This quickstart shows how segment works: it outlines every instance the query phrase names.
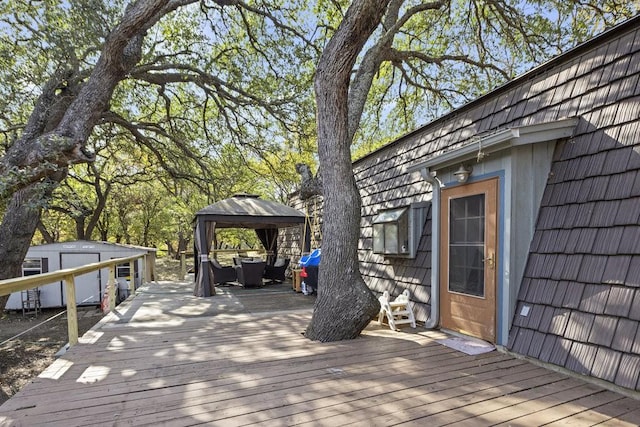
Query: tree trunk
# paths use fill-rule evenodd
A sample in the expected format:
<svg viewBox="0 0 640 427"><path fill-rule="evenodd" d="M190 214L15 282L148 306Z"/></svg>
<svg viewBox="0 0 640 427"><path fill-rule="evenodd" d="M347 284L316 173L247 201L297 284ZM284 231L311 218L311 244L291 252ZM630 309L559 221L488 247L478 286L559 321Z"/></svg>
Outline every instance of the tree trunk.
<svg viewBox="0 0 640 427"><path fill-rule="evenodd" d="M76 227L76 236L77 240L87 240L85 232L85 225L86 215L85 217L83 213L75 218L74 219Z"/></svg>
<svg viewBox="0 0 640 427"><path fill-rule="evenodd" d="M305 333L309 339L324 341L333 341L356 338L379 311L379 303L360 275L357 250L360 233L361 201L353 174L350 149L352 140L349 131L349 115L348 100L350 79L357 56L372 33L380 22L390 0L355 0L351 5L337 31L327 45L319 61L315 81L315 88L317 107L318 152L323 182L323 235L322 258L319 273L318 296L312 319Z"/></svg>
<svg viewBox="0 0 640 427"><path fill-rule="evenodd" d="M102 213L106 207L107 202L111 189L111 183L107 182L103 192L100 187L100 181L96 176L96 182L94 186L96 189L96 195L98 202L96 206L93 210L88 224L87 225L85 233L88 239L91 239L94 231L98 224L100 217ZM104 238L103 241L105 241L108 239Z"/></svg>
<svg viewBox="0 0 640 427"><path fill-rule="evenodd" d="M64 175L60 173L55 178L39 183L32 184L14 193L12 198L7 206L3 220L0 226L0 280L22 276L22 263L28 250L39 220L42 207L50 200L53 190L58 186Z"/></svg>
<svg viewBox="0 0 640 427"><path fill-rule="evenodd" d="M70 80L71 74L54 76L44 89L21 137L11 146L0 160L0 196L10 198L0 228L0 279L21 276L21 266L40 218L41 207L50 199L53 190L65 176L68 166L76 163L93 161L95 156L85 150L86 142L103 112L107 110L115 88L142 56L142 41L147 30L163 16L190 1L146 0L132 3L127 8L120 22L107 37L100 56L89 79L84 83L71 103L65 104L66 110L60 119L60 114L51 115L51 107L56 103L59 84ZM0 298L0 311L4 309L8 298Z"/></svg>
<svg viewBox="0 0 640 427"><path fill-rule="evenodd" d="M22 264L29 248L34 234L40 222L42 208L51 200L53 191L57 188L66 175L66 171L60 171L42 182L34 183L14 193L11 200L7 206L0 228L0 280L22 276ZM9 296L0 297L0 313L5 307Z"/></svg>
<svg viewBox="0 0 640 427"><path fill-rule="evenodd" d="M169 258L172 259L179 259L178 251L176 251L174 250L172 242L169 240L165 240L165 243L167 247L167 253Z"/></svg>
<svg viewBox="0 0 640 427"><path fill-rule="evenodd" d="M181 255L182 252L186 252L188 247L189 247L190 240L182 229L178 233L178 238L177 249L175 253L175 257L176 259L180 259Z"/></svg>
<svg viewBox="0 0 640 427"><path fill-rule="evenodd" d="M54 190L67 173L59 171L53 177L42 182L31 184L14 193L6 208L2 223L0 225L0 280L22 276L22 264L29 248L35 231L40 220L42 207L51 199ZM0 315L6 306L10 295L0 296Z"/></svg>
<svg viewBox="0 0 640 427"><path fill-rule="evenodd" d="M104 228L103 230L102 228L98 231L100 231L100 240L103 241L107 241L108 239L108 228Z"/></svg>

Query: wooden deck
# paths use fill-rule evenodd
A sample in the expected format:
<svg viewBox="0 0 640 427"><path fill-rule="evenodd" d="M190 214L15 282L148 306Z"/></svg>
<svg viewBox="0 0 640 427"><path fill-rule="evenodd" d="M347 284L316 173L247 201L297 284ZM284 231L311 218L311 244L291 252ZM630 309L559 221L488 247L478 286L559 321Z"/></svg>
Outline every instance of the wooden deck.
<svg viewBox="0 0 640 427"><path fill-rule="evenodd" d="M116 309L33 382L0 407L0 425L53 425L76 426L99 425L194 425L339 426L444 425L467 426L500 425L521 426L544 425L586 425L633 426L640 425L640 401L544 369L495 351L477 356L468 356L437 343L440 333L420 329L397 332L372 324L358 340L334 343L311 342L301 335L310 317L312 298L281 288L230 291L226 289L213 299L192 298L188 284L153 284Z"/></svg>

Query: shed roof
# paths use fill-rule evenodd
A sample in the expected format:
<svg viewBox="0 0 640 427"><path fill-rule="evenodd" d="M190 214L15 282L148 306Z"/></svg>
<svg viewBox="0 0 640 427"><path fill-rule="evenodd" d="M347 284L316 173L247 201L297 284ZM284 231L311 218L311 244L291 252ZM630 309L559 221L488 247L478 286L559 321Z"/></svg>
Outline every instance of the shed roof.
<svg viewBox="0 0 640 427"><path fill-rule="evenodd" d="M304 223L306 218L305 214L289 206L265 199L260 199L258 195L238 194L230 198L219 201L200 210L196 214L196 218L201 218L206 221L215 222L217 228L249 228L256 229L293 226Z"/></svg>
<svg viewBox="0 0 640 427"><path fill-rule="evenodd" d="M101 241L79 240L73 241L57 242L38 245L30 246L29 251L54 251L77 252L99 251L100 250L110 251L137 252L141 251L150 252L157 252L156 248L147 247L135 245Z"/></svg>

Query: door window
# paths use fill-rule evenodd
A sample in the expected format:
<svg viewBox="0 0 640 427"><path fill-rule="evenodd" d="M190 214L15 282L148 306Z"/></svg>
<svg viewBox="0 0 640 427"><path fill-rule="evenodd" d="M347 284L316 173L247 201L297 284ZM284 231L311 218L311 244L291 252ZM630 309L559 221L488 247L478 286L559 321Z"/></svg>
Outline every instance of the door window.
<svg viewBox="0 0 640 427"><path fill-rule="evenodd" d="M484 267L485 251L485 194L477 194L470 196L450 199L449 238L449 291L479 297L485 297Z"/></svg>

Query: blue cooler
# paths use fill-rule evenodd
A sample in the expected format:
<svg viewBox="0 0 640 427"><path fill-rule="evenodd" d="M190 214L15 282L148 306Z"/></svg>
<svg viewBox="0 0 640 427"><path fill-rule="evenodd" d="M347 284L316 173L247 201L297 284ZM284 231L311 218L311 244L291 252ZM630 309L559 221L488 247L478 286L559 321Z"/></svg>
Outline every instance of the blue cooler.
<svg viewBox="0 0 640 427"><path fill-rule="evenodd" d="M312 294L317 292L318 280L319 266L321 258L321 249L315 249L311 254L302 257L299 263L303 270L303 292L307 295Z"/></svg>

